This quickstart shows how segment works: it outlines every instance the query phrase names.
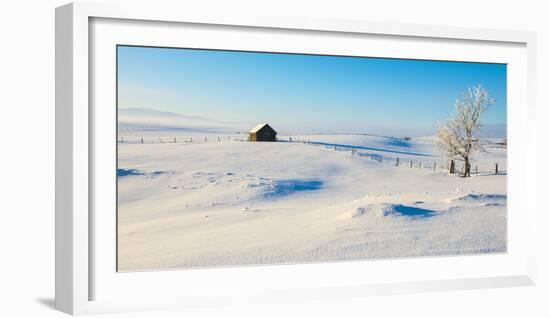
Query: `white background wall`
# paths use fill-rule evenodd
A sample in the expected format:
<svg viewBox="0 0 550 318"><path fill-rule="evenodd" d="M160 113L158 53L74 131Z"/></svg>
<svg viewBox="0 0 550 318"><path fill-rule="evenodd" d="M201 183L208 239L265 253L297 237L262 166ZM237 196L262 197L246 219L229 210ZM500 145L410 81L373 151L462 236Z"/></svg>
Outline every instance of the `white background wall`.
<svg viewBox="0 0 550 318"><path fill-rule="evenodd" d="M64 315L53 310L54 266L54 8L67 2L56 0L38 0L2 2L0 14L0 198L0 317L60 317ZM548 134L550 73L550 10L545 7L546 1L417 0L371 1L340 0L323 2L319 0L307 1L285 0L249 1L238 0L226 1L189 1L189 8L209 8L228 13L246 11L252 14L256 12L270 12L278 14L384 21L506 29L529 30L538 32L538 90L539 146L537 158L540 168L538 193L540 198L538 208L541 215L539 221L539 286L510 289L372 297L329 302L296 304L281 306L253 306L230 308L200 309L183 313L190 317L245 317L250 316L275 317L285 316L394 317L519 317L550 317L550 277L547 270L550 266L549 208L542 201L547 195L546 187L549 173L542 168L550 158L548 151ZM181 316L182 312L114 314L113 317L140 317ZM162 1L149 1L162 6Z"/></svg>

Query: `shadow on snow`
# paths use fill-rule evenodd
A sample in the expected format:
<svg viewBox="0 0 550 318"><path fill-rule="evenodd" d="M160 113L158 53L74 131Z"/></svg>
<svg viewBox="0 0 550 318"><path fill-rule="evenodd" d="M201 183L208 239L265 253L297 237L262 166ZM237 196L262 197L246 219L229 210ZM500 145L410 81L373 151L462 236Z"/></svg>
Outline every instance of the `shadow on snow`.
<svg viewBox="0 0 550 318"><path fill-rule="evenodd" d="M412 146L410 142L402 139L389 137L385 137L387 138L385 144L386 144L390 146L405 148L411 148L411 146Z"/></svg>
<svg viewBox="0 0 550 318"><path fill-rule="evenodd" d="M394 207L395 211L396 212L400 215L404 216L417 217L428 217L433 216L436 212L432 210L409 206L398 204L397 203Z"/></svg>
<svg viewBox="0 0 550 318"><path fill-rule="evenodd" d="M132 176L139 176L146 175L152 177L160 175L166 172L162 171L154 171L150 173L146 173L137 169L128 169L118 168L117 171L117 177Z"/></svg>
<svg viewBox="0 0 550 318"><path fill-rule="evenodd" d="M435 156L428 154L412 152L403 151L387 149L372 147L362 146L358 146L342 144L337 144L321 142L316 142L312 141L311 144L315 144L324 146L333 147L347 148L352 149L365 150L376 151L392 153L398 154L409 155L419 156L426 157L435 157Z"/></svg>
<svg viewBox="0 0 550 318"><path fill-rule="evenodd" d="M121 168L117 169L117 177L120 177L134 175L141 175L145 174L136 169L119 169Z"/></svg>
<svg viewBox="0 0 550 318"><path fill-rule="evenodd" d="M323 181L317 180L308 180L290 179L288 180L278 180L273 183L270 188L265 194L264 197L269 198L277 198L291 195L295 193L302 192L313 191L321 189L323 185Z"/></svg>

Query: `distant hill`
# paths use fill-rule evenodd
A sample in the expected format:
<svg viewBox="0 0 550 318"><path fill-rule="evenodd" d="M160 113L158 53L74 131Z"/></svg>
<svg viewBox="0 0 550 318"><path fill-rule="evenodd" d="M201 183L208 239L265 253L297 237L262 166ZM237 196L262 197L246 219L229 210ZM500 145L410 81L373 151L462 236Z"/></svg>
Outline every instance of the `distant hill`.
<svg viewBox="0 0 550 318"><path fill-rule="evenodd" d="M148 108L128 108L118 110L118 130L123 131L174 131L204 133L226 133L247 132L259 123L256 122L252 123L242 123L226 122L203 117L182 115L180 114L160 111ZM506 124L490 124L482 127L481 134L483 138L506 138ZM280 134L287 134L294 135L308 133L302 129L293 133L287 133L293 129L284 129L284 127L277 127ZM398 131L400 127L389 127L389 129ZM342 131L334 134L349 134L351 133ZM322 133L316 131L316 135ZM399 135L407 135L403 133Z"/></svg>
<svg viewBox="0 0 550 318"><path fill-rule="evenodd" d="M168 112L164 112L146 108L128 108L128 109L118 109L118 129L130 131L133 130L146 130L150 131L163 130L178 130L194 132L229 133L233 133L241 131L247 131L254 124L224 122L202 117L194 116L189 116Z"/></svg>

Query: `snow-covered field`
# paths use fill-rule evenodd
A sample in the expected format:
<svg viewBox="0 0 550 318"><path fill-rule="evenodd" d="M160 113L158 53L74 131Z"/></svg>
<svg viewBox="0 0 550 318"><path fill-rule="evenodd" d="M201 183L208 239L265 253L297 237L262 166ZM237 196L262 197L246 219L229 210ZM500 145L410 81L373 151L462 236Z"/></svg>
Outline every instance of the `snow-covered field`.
<svg viewBox="0 0 550 318"><path fill-rule="evenodd" d="M179 131L177 143L151 143L127 142L118 144L118 267L120 271L196 267L328 261L377 258L488 253L506 252L506 149L488 146L488 153L478 156L479 174L469 178L448 175L431 138L422 138L409 141L393 138L362 135L313 135L280 137L309 140L310 144L291 142L259 143L238 141L232 131ZM170 140L173 131L156 130L139 132L151 140ZM138 140L134 130L119 131L119 135ZM359 154L380 154L384 160L380 162ZM489 172L497 162L503 173L496 175ZM396 168L395 161L399 156L401 164ZM198 135L208 137L205 142ZM438 169L432 170L435 161Z"/></svg>

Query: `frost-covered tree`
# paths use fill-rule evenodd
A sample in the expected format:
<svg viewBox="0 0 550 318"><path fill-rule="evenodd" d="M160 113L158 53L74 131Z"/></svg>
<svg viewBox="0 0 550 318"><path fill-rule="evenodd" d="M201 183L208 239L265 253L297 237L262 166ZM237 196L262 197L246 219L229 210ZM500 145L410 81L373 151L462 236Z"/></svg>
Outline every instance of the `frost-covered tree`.
<svg viewBox="0 0 550 318"><path fill-rule="evenodd" d="M475 151L485 151L479 141L479 136L481 125L481 117L489 108L494 102L487 91L482 86L476 86L468 89L455 101L455 114L441 127L437 130L438 144L445 155L452 160L459 160L464 162L464 168L463 177L470 177L470 172L472 156Z"/></svg>

